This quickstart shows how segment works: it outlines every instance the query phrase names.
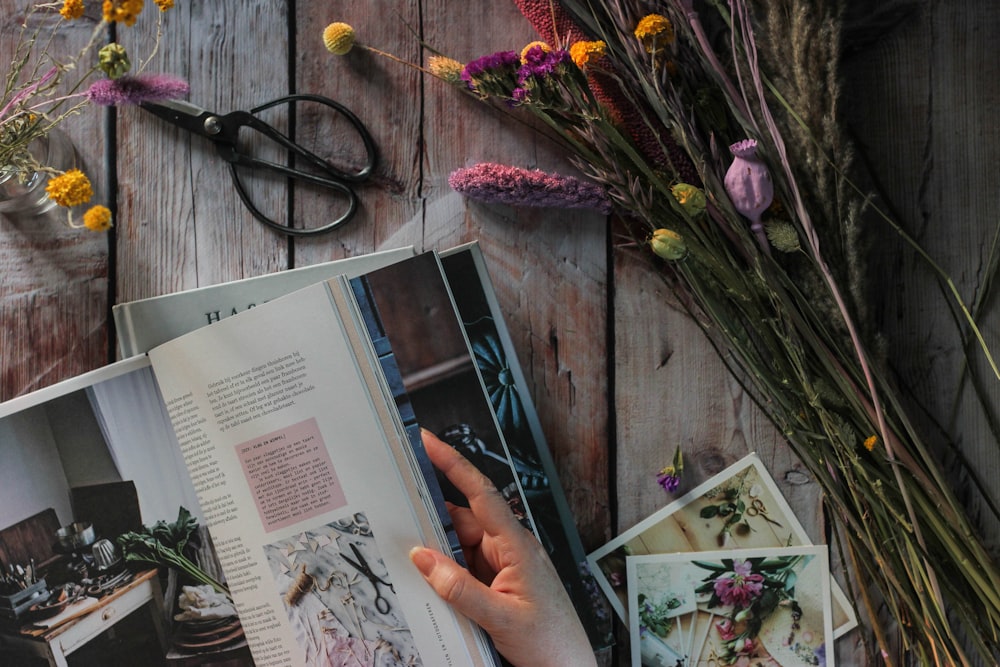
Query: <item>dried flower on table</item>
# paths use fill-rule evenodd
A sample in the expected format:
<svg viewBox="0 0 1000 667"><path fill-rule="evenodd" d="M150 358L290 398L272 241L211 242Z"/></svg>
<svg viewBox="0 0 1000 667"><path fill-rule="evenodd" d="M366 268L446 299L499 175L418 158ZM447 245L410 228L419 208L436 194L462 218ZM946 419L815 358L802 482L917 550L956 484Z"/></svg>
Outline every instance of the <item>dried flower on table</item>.
<svg viewBox="0 0 1000 667"><path fill-rule="evenodd" d="M896 387L894 376L878 354L884 344L865 318L858 219L874 205L851 179L855 151L840 118L841 3L832 0L798 0L703 2L665 0L652 16L642 0L513 0L551 50L503 51L470 60L463 71L464 87L483 100L534 118L568 149L577 166L606 192L638 246L671 262L653 262L705 332L736 379L774 423L822 491L837 548L850 567L849 593L867 626L862 638L874 663L903 646L913 664L996 664L1000 651L1000 567L979 536L964 494L999 518L998 503L982 485L955 493L934 450L951 451L959 446L949 433L926 433L908 416L909 393ZM998 378L1000 372L971 312L946 274L914 240L903 236L953 299L956 350L976 350ZM722 520L721 539L751 531L750 523L773 524L760 500L734 493L703 509L703 518ZM595 61L562 50L580 41L604 41L605 53ZM725 628L733 636L726 665L745 655L749 644L733 626ZM731 563L731 585L711 595L753 593ZM517 190L488 182L480 191L495 202ZM880 210L877 215L901 234L902 227ZM974 381L985 412L993 404ZM769 207L775 192L782 198L781 211ZM827 662L822 646L808 658ZM521 203L535 199L537 190L527 188ZM478 194L481 183L458 185ZM733 166L721 149L733 146Z"/></svg>
<svg viewBox="0 0 1000 667"><path fill-rule="evenodd" d="M356 38L353 28L348 24L341 22L335 22L328 25L323 32L323 41L327 50L335 55L346 55L354 46Z"/></svg>
<svg viewBox="0 0 1000 667"><path fill-rule="evenodd" d="M491 163L481 163L472 167L455 170L449 177L449 185L458 192L472 199L489 203L501 203L522 206L567 208L591 208L606 213L610 211L611 203L602 187L573 177Z"/></svg>
<svg viewBox="0 0 1000 667"><path fill-rule="evenodd" d="M144 0L104 0L101 20L94 28L84 46L65 57L51 50L58 32L68 24L84 18L85 4L82 0L64 0L60 3L37 3L30 5L0 98L0 177L24 184L45 183L35 175L47 177L49 181L45 188L53 202L67 208L67 224L72 227L102 231L110 228L110 210L105 207L90 209L82 224L74 222L72 209L93 197L89 179L78 169L46 163L34 154L63 122L79 114L91 103L106 104L136 103L154 93L160 99L187 94L187 85L177 79L151 79L140 73L148 61L139 66L140 74L130 79L124 76L132 67L128 53L120 44L113 43L97 48L111 23L133 26L143 8ZM145 95L121 93L135 80L146 82ZM172 0L156 0L161 13L173 6ZM55 21L35 21L32 15L54 14ZM160 31L158 26L156 42L151 46L150 54L157 50Z"/></svg>

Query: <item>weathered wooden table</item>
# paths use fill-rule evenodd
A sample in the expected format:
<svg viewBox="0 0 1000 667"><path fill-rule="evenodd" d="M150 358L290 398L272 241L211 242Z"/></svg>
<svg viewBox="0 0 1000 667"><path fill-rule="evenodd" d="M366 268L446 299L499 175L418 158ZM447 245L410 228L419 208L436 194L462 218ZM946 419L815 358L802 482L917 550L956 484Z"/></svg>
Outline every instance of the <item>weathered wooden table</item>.
<svg viewBox="0 0 1000 667"><path fill-rule="evenodd" d="M48 631L39 630L29 633L6 630L0 633L0 645L34 656L42 657L51 667L68 667L67 657L82 647L99 635L108 631L134 611L146 606L160 646L166 651L166 630L163 615L164 601L156 569L140 571L130 583L86 607L86 611L71 617Z"/></svg>
<svg viewBox="0 0 1000 667"><path fill-rule="evenodd" d="M290 92L320 93L346 104L369 126L381 153L376 177L361 189L362 207L355 220L330 236L292 241L257 224L236 197L226 168L208 144L179 132L139 109L89 110L65 124L103 200L115 207L116 228L107 236L69 230L52 221L0 221L0 399L13 397L105 363L116 356L108 309L116 303L402 245L442 249L477 238L482 245L586 547L591 550L666 502L653 474L683 445L691 484L756 449L815 540L826 541L817 489L771 427L633 249L620 244L606 219L595 214L487 206L466 202L446 184L451 170L485 160L566 172L571 168L557 149L527 129L415 70L358 48L344 58L333 57L322 48L321 29L333 20L347 21L357 29L360 41L416 64L427 60L419 39L462 62L499 49L518 49L536 36L511 2L423 0L179 2L166 18L164 40L149 71L172 72L191 82L190 100L219 112L247 108ZM999 102L993 37L1000 27L1000 6L984 1L957 8L921 1L897 29L879 28L846 65L849 118L894 204L922 242L935 250L968 299L978 274L982 239L998 210L995 189L998 131L991 118ZM938 325L950 315L941 303L924 304L928 283L910 281L911 261L889 249L877 271L885 290L873 298L873 315L897 337L890 351L906 379L937 415L948 418L956 350L936 347ZM272 183L255 190L272 209L298 220L323 218L331 207L325 196ZM6 62L17 34L22 0L0 0L0 61ZM137 27L119 31L126 44L152 39L156 8L149 4ZM339 145L309 118L298 119L298 139ZM982 470L995 465L996 453L970 446L968 453ZM85 41L93 25L85 22L70 30L67 44ZM841 664L852 664L853 637L839 642ZM963 426L969 443L985 427L977 422ZM628 648L621 648L606 664L627 664ZM995 318L984 322L987 334L996 340ZM873 230L876 242L891 231Z"/></svg>

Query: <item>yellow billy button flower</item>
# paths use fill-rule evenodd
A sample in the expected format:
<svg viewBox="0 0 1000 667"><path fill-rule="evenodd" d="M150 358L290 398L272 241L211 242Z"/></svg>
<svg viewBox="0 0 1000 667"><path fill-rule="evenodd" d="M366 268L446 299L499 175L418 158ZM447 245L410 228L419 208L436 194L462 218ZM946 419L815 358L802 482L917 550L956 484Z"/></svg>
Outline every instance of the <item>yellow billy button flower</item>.
<svg viewBox="0 0 1000 667"><path fill-rule="evenodd" d="M678 183L671 187L671 191L676 200L680 203L690 217L696 217L705 211L707 204L706 196L703 191L695 186L684 183Z"/></svg>
<svg viewBox="0 0 1000 667"><path fill-rule="evenodd" d="M126 50L123 46L117 43L110 43L101 48L98 53L98 60L100 69L111 79L116 79L124 75L130 70L131 66Z"/></svg>
<svg viewBox="0 0 1000 667"><path fill-rule="evenodd" d="M84 5L83 0L64 0L63 7L58 11L62 17L67 20L72 20L81 18L84 13Z"/></svg>
<svg viewBox="0 0 1000 667"><path fill-rule="evenodd" d="M356 38L354 30L349 24L341 22L335 22L328 25L323 32L323 41L326 49L335 55L345 55L353 48Z"/></svg>
<svg viewBox="0 0 1000 667"><path fill-rule="evenodd" d="M872 451L878 442L879 438L875 435L871 435L864 440L863 445L868 451Z"/></svg>
<svg viewBox="0 0 1000 667"><path fill-rule="evenodd" d="M51 179L46 187L46 191L51 199L61 206L72 207L88 202L93 195L91 184L86 175L78 169L72 169Z"/></svg>
<svg viewBox="0 0 1000 667"><path fill-rule="evenodd" d="M571 57L578 68L584 69L597 63L598 60L606 54L606 42L599 40L597 41L580 41L573 43L570 47L569 52Z"/></svg>
<svg viewBox="0 0 1000 667"><path fill-rule="evenodd" d="M657 14L649 14L639 21L634 31L635 37L644 43L647 52L653 53L658 47L668 45L674 41L674 31L671 22L664 16Z"/></svg>
<svg viewBox="0 0 1000 667"><path fill-rule="evenodd" d="M547 53L551 52L551 47L546 43L542 41L532 41L523 48L520 53L520 58L522 63L526 63L526 56L531 49L537 47L541 48L543 52Z"/></svg>
<svg viewBox="0 0 1000 667"><path fill-rule="evenodd" d="M669 261L674 261L682 258L687 254L687 249L683 239L678 233L672 230L662 228L654 231L649 239L649 243L652 250L657 256Z"/></svg>
<svg viewBox="0 0 1000 667"><path fill-rule="evenodd" d="M83 223L86 228L92 231L99 232L104 232L111 228L112 224L111 219L112 219L111 212L108 208L102 205L96 205L87 210L83 216Z"/></svg>
<svg viewBox="0 0 1000 667"><path fill-rule="evenodd" d="M174 7L174 0L153 0L162 13Z"/></svg>

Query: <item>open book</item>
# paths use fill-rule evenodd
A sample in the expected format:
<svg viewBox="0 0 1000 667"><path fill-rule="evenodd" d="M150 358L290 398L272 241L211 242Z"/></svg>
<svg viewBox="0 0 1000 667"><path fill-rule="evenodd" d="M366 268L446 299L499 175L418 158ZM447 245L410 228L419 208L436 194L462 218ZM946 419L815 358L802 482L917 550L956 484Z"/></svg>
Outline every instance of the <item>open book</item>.
<svg viewBox="0 0 1000 667"><path fill-rule="evenodd" d="M491 470L491 475L525 524L540 534L539 522L557 522L561 550L569 544L568 563L577 556L564 506L548 507L537 492L558 487L545 449L509 447L501 420L530 435L536 424L529 401L505 383L494 406L483 387L489 380L483 356L507 364L503 323L469 345L438 256L428 253L351 279L340 277L311 286L157 346L149 352L0 406L0 439L13 443L19 457L46 458L30 485L4 486L0 525L10 525L41 510L54 509L62 523L84 520L67 501L65 490L115 479L134 482L144 523L174 518L178 506L188 507L206 524L257 665L318 663L332 651L353 651L411 664L495 664L496 657L481 631L438 600L406 558L410 546L422 543L458 553L433 470L423 455L417 423L434 431ZM466 252L474 273L483 267L474 247Z"/></svg>

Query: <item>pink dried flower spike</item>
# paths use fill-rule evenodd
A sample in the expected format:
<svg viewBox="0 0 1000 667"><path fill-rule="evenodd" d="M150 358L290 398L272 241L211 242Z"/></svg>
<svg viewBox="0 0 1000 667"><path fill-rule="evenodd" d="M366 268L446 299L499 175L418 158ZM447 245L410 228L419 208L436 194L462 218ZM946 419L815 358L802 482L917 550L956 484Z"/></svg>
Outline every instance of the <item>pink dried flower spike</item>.
<svg viewBox="0 0 1000 667"><path fill-rule="evenodd" d="M572 177L492 163L480 163L471 167L454 170L449 177L449 184L453 189L467 197L488 203L500 203L516 206L571 208L593 208L607 215L611 209L611 203L604 189L600 186Z"/></svg>
<svg viewBox="0 0 1000 667"><path fill-rule="evenodd" d="M115 79L100 79L91 85L86 94L87 98L95 104L103 106L136 105L145 102L152 102L185 97L189 91L189 86L183 79L169 75L139 75L137 76L125 76Z"/></svg>

